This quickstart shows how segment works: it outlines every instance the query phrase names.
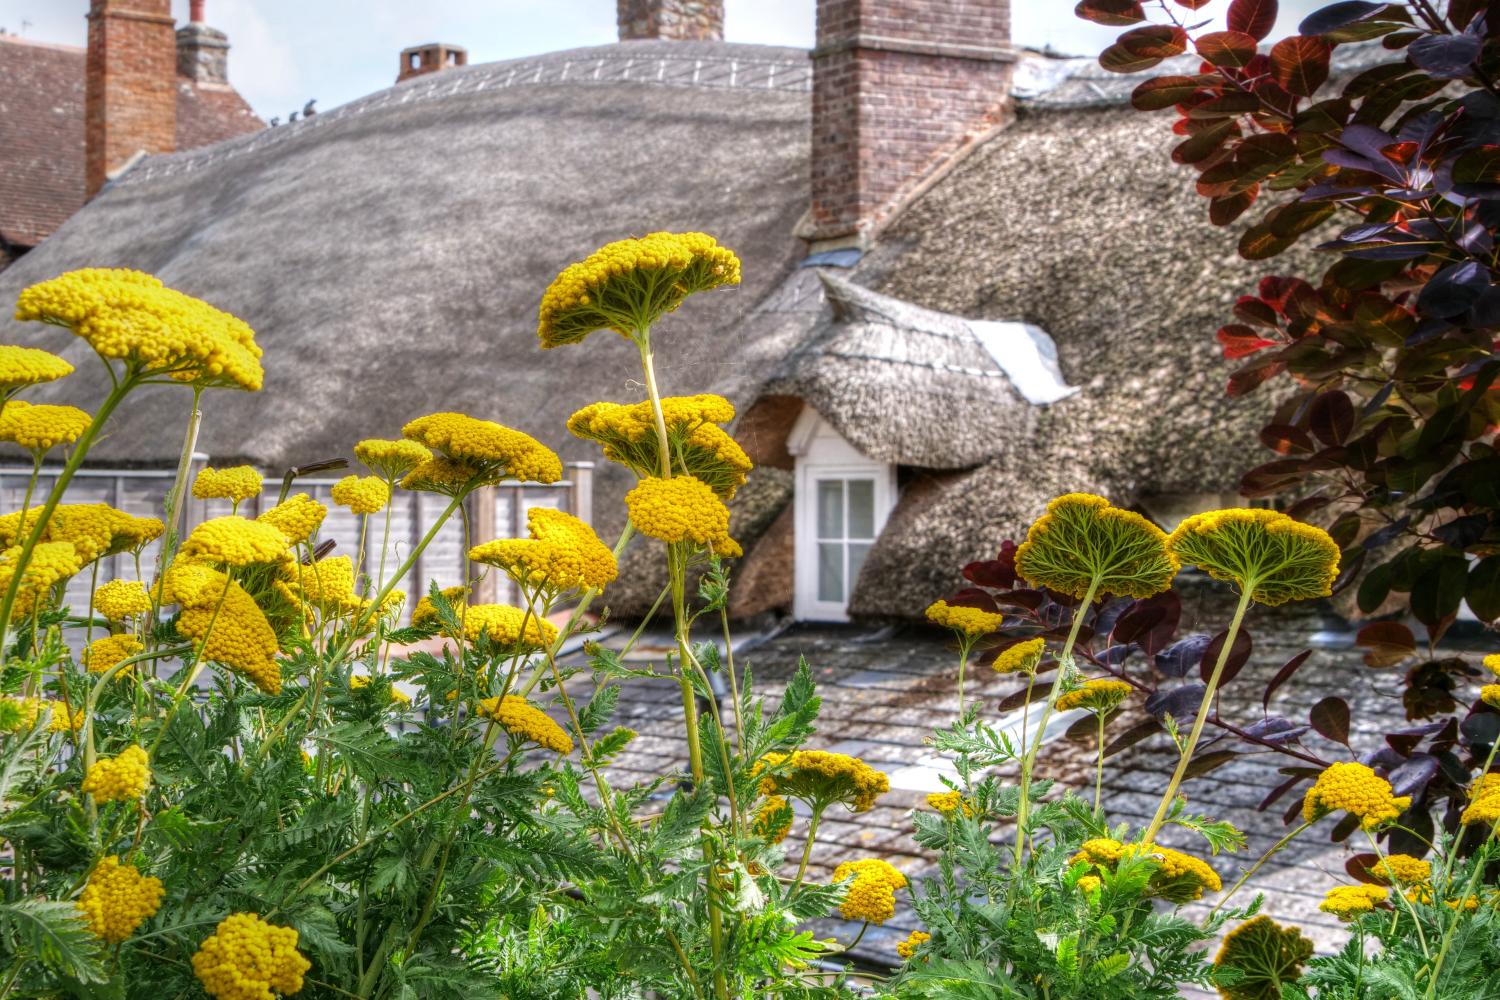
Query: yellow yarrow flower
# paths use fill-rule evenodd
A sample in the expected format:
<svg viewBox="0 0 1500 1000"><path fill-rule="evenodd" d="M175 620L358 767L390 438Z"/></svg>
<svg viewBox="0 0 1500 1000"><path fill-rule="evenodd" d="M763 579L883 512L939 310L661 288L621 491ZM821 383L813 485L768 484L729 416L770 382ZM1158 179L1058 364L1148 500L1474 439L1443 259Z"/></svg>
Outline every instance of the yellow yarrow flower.
<svg viewBox="0 0 1500 1000"><path fill-rule="evenodd" d="M578 342L597 329L612 329L628 338L641 334L666 313L675 310L689 294L740 283L740 262L734 253L706 234L657 232L638 239L627 239L607 244L582 261L567 266L545 290L539 311L538 336L543 349Z"/></svg>
<svg viewBox="0 0 1500 1000"><path fill-rule="evenodd" d="M111 622L118 623L147 612L151 607L151 600L141 581L117 579L108 582L97 588L92 596L93 609Z"/></svg>
<svg viewBox="0 0 1500 1000"><path fill-rule="evenodd" d="M1175 902L1186 902L1202 898L1205 891L1217 892L1222 889L1222 879L1206 862L1185 853L1152 844L1145 856L1157 864L1150 880L1150 894ZM1143 845L1121 842L1111 838L1096 838L1085 841L1072 860L1075 864L1081 862L1095 865L1112 872L1122 859L1131 858L1141 853Z"/></svg>
<svg viewBox="0 0 1500 1000"><path fill-rule="evenodd" d="M1092 893L1101 888L1103 883L1101 878L1096 875L1082 875L1074 885L1081 892L1087 895Z"/></svg>
<svg viewBox="0 0 1500 1000"><path fill-rule="evenodd" d="M103 637L90 643L84 652L83 663L90 674L102 674L126 659L144 651L144 646L138 638L128 632Z"/></svg>
<svg viewBox="0 0 1500 1000"><path fill-rule="evenodd" d="M271 694L279 694L282 682L280 667L275 658L279 648L275 631L252 597L238 582L207 566L174 564L167 572L162 589L163 604L179 604L183 609L176 622L176 632L193 641L203 659L220 663L244 675L261 690Z"/></svg>
<svg viewBox="0 0 1500 1000"><path fill-rule="evenodd" d="M926 796L926 803L945 817L952 817L957 815L961 812L964 817L974 816L974 811L971 805L963 799L962 794L956 790L949 790L943 792L931 793Z"/></svg>
<svg viewBox="0 0 1500 1000"><path fill-rule="evenodd" d="M910 960L916 953L920 946L932 937L928 932L913 929L905 940L897 943L896 950L899 956L904 960Z"/></svg>
<svg viewBox="0 0 1500 1000"><path fill-rule="evenodd" d="M241 567L258 564L278 563L288 553L289 538L279 527L265 521L248 519L237 515L229 515L207 520L195 526L181 546L182 558L223 566Z"/></svg>
<svg viewBox="0 0 1500 1000"><path fill-rule="evenodd" d="M1046 640L1041 637L1034 637L1014 644L1001 651L991 665L993 670L1000 674L1021 673L1030 675L1035 673L1046 650Z"/></svg>
<svg viewBox="0 0 1500 1000"><path fill-rule="evenodd" d="M616 578L617 566L614 555L588 524L570 514L550 508L534 507L527 511L529 539L499 539L471 548L469 558L473 561L499 568L525 587L541 587L557 592L576 589L600 590Z"/></svg>
<svg viewBox="0 0 1500 1000"><path fill-rule="evenodd" d="M1169 536L1168 547L1181 563L1196 565L1216 579L1235 583L1257 603L1273 607L1291 601L1328 596L1339 569L1340 550L1327 532L1269 509L1222 509L1194 515L1184 520Z"/></svg>
<svg viewBox="0 0 1500 1000"><path fill-rule="evenodd" d="M147 755L143 748L132 745L115 757L98 759L88 770L81 786L81 793L92 795L97 803L139 799L150 785L151 777Z"/></svg>
<svg viewBox="0 0 1500 1000"><path fill-rule="evenodd" d="M423 595L413 609L411 622L414 627L422 627L439 624L437 609L429 595ZM462 619L465 606L465 600L468 594L468 588L461 586L443 588L440 592L443 598L452 608L456 616Z"/></svg>
<svg viewBox="0 0 1500 1000"><path fill-rule="evenodd" d="M1377 904L1385 902L1388 898L1390 892L1384 887L1367 884L1340 886L1328 891L1324 901L1319 904L1319 909L1332 914L1343 920L1349 920L1366 913L1373 912Z"/></svg>
<svg viewBox="0 0 1500 1000"><path fill-rule="evenodd" d="M193 497L200 499L228 499L237 505L260 494L263 486L263 479L259 472L249 465L241 465L217 470L211 467L204 468L195 479L192 488Z"/></svg>
<svg viewBox="0 0 1500 1000"><path fill-rule="evenodd" d="M118 855L110 855L101 859L90 874L87 883L75 905L93 933L109 944L118 944L129 938L141 924L150 919L159 909L165 890L161 879L142 875L134 865L121 863Z"/></svg>
<svg viewBox="0 0 1500 1000"><path fill-rule="evenodd" d="M625 497L629 518L634 527L643 534L670 543L686 543L717 548L729 541L729 510L708 485L691 476L675 476L669 479L644 477Z"/></svg>
<svg viewBox="0 0 1500 1000"><path fill-rule="evenodd" d="M404 691L392 685L386 688L387 699L388 703L406 706L411 705L411 697ZM356 692L368 689L372 683L371 677L364 675L352 675L349 684L351 690Z"/></svg>
<svg viewBox="0 0 1500 1000"><path fill-rule="evenodd" d="M123 552L138 552L164 533L164 523L156 517L137 517L103 504L60 504L55 509L43 534L43 540L73 544L83 566L101 557ZM17 519L21 512L0 518L0 535L20 543L19 530L33 528L41 509L26 511L24 527Z"/></svg>
<svg viewBox="0 0 1500 1000"><path fill-rule="evenodd" d="M762 776L759 787L761 794L767 796L779 795L806 802L817 814L836 802L855 813L865 812L872 808L878 796L889 791L889 779L887 775L870 767L858 758L826 751L798 750L790 754L768 753L755 764L754 773Z"/></svg>
<svg viewBox="0 0 1500 1000"><path fill-rule="evenodd" d="M557 636L557 629L545 619L523 609L506 605L487 604L470 606L460 615L468 641L477 642L483 636L496 645L509 648L538 649L551 646Z"/></svg>
<svg viewBox="0 0 1500 1000"><path fill-rule="evenodd" d="M497 423L451 412L438 412L409 422L401 429L404 436L451 460L479 469L486 484L508 478L524 482L555 483L562 478L561 461L556 454L527 434Z"/></svg>
<svg viewBox="0 0 1500 1000"><path fill-rule="evenodd" d="M1500 653L1486 655L1482 660L1484 667L1498 678L1500 678Z"/></svg>
<svg viewBox="0 0 1500 1000"><path fill-rule="evenodd" d="M387 481L377 476L361 476L351 474L338 481L331 489L331 497L334 502L349 509L353 514L366 515L377 513L389 502L391 495L391 487Z"/></svg>
<svg viewBox="0 0 1500 1000"><path fill-rule="evenodd" d="M1480 693L1480 700L1485 704L1495 708L1500 709L1500 684L1491 684L1482 686Z"/></svg>
<svg viewBox="0 0 1500 1000"><path fill-rule="evenodd" d="M660 400L673 468L702 480L724 500L731 499L754 466L742 447L718 425L734 419L734 406L721 395L703 394L694 396L665 397ZM658 427L650 400L632 404L596 402L577 411L568 419L568 428L575 436L600 443L607 459L627 466L639 477L661 474Z"/></svg>
<svg viewBox="0 0 1500 1000"><path fill-rule="evenodd" d="M1180 565L1166 548L1167 535L1140 514L1113 507L1103 497L1078 493L1059 496L1048 503L1045 514L1030 526L1025 540L1016 550L1015 564L1017 573L1034 587L1044 587L1082 599L1093 586L1095 598L1110 595L1146 598L1169 588Z"/></svg>
<svg viewBox="0 0 1500 1000"><path fill-rule="evenodd" d="M509 733L525 742L531 742L564 756L570 754L574 747L573 740L566 731L546 714L519 696L509 695L500 698L490 698L479 701L476 710L480 716L494 720Z"/></svg>
<svg viewBox="0 0 1500 1000"><path fill-rule="evenodd" d="M794 819L794 813L788 801L783 796L773 795L768 797L755 815L752 825L752 833L770 843L781 843L789 833Z"/></svg>
<svg viewBox="0 0 1500 1000"><path fill-rule="evenodd" d="M1107 716L1116 710L1133 692L1132 686L1127 682L1111 678L1097 678L1086 681L1081 687L1065 693L1057 699L1056 708L1059 712L1081 708L1102 716Z"/></svg>
<svg viewBox="0 0 1500 1000"><path fill-rule="evenodd" d="M1302 813L1304 820L1311 822L1332 811L1344 811L1359 818L1363 828L1369 830L1395 819L1412 803L1409 796L1393 797L1391 784L1367 766L1357 762L1338 762L1323 771L1305 795Z"/></svg>
<svg viewBox="0 0 1500 1000"><path fill-rule="evenodd" d="M91 268L73 271L29 287L19 295L15 318L21 321L39 321L67 328L87 341L102 358L122 361L146 374L164 374L181 382L258 391L263 381L262 353L248 324L193 297L165 287L158 279L135 270Z"/></svg>
<svg viewBox="0 0 1500 1000"><path fill-rule="evenodd" d="M971 607L950 605L944 600L939 600L928 606L925 612L927 619L937 624L951 628L965 638L971 639L998 631L1003 622L1003 615Z"/></svg>
<svg viewBox="0 0 1500 1000"><path fill-rule="evenodd" d="M1385 857L1369 870L1374 874L1393 883L1405 885L1414 885L1428 882L1431 877L1431 862L1403 854L1394 854Z"/></svg>
<svg viewBox="0 0 1500 1000"><path fill-rule="evenodd" d="M284 566L281 571L284 591L290 599L302 601L329 616L363 611L367 604L355 591L355 575L351 556L336 556L317 560L311 564L292 564Z"/></svg>
<svg viewBox="0 0 1500 1000"><path fill-rule="evenodd" d="M71 730L75 732L81 728L85 715L82 707L76 708L70 713L63 702L34 697L20 698L9 696L0 696L0 732L15 733L28 732L34 728L43 716L47 712L47 733L59 733Z"/></svg>
<svg viewBox="0 0 1500 1000"><path fill-rule="evenodd" d="M29 615L41 601L47 598L54 586L77 574L83 565L74 547L69 542L41 542L34 547L29 561L22 573L13 612L18 615ZM0 552L0 593L11 585L23 546L15 545Z"/></svg>
<svg viewBox="0 0 1500 1000"><path fill-rule="evenodd" d="M1480 776L1471 786L1469 792L1469 803L1461 817L1461 824L1466 825L1474 823L1494 823L1500 820L1500 772L1491 772Z"/></svg>
<svg viewBox="0 0 1500 1000"><path fill-rule="evenodd" d="M378 475L391 482L400 479L415 468L433 457L431 451L417 442L408 440L366 439L357 443L353 450L356 458Z"/></svg>
<svg viewBox="0 0 1500 1000"><path fill-rule="evenodd" d="M7 399L21 388L62 378L73 372L74 368L69 362L45 350L15 345L0 346L0 393Z"/></svg>
<svg viewBox="0 0 1500 1000"><path fill-rule="evenodd" d="M11 400L0 414L0 441L11 442L38 457L56 446L74 444L93 422L93 416L76 407L65 405L40 404L34 405L21 400Z"/></svg>
<svg viewBox="0 0 1500 1000"><path fill-rule="evenodd" d="M1284 927L1262 914L1242 924L1226 935L1214 961L1214 969L1233 969L1239 972L1232 985L1219 987L1223 1000L1267 1000L1282 996L1281 984L1295 984L1301 977L1303 965L1313 954L1314 944L1295 927Z"/></svg>
<svg viewBox="0 0 1500 1000"><path fill-rule="evenodd" d="M461 496L488 482L485 468L440 456L428 460L415 467L402 478L399 485L406 490L437 493L453 497Z"/></svg>
<svg viewBox="0 0 1500 1000"><path fill-rule="evenodd" d="M295 929L271 925L253 913L234 913L220 922L212 935L203 941L191 960L193 971L207 993L218 1000L270 1000L277 995L290 995L300 991L312 964L297 950L298 933Z"/></svg>
<svg viewBox="0 0 1500 1000"><path fill-rule="evenodd" d="M48 729L49 733L74 732L80 731L86 716L84 706L74 707L70 713L67 705L63 702L53 700L44 703L50 706L51 712L49 719Z"/></svg>
<svg viewBox="0 0 1500 1000"><path fill-rule="evenodd" d="M859 920L880 925L893 916L895 911L895 892L906 887L908 883L905 875L886 861L879 859L864 859L838 864L833 876L833 884L852 879L848 892L839 907L840 915L849 920Z"/></svg>
<svg viewBox="0 0 1500 1000"><path fill-rule="evenodd" d="M259 515L255 520L279 528L293 546L307 541L315 535L327 514L327 507L304 492L299 492Z"/></svg>

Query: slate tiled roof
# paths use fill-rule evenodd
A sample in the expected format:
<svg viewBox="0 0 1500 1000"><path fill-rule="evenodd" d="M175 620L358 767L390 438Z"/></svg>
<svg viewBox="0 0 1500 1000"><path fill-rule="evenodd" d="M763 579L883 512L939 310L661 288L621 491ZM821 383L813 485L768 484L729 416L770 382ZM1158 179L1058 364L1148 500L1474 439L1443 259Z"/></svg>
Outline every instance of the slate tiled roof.
<svg viewBox="0 0 1500 1000"><path fill-rule="evenodd" d="M0 36L0 240L21 247L36 246L84 204L84 146L85 50L76 47L39 43L11 36ZM178 79L177 148L192 149L265 128L241 96L232 87L194 84Z"/></svg>

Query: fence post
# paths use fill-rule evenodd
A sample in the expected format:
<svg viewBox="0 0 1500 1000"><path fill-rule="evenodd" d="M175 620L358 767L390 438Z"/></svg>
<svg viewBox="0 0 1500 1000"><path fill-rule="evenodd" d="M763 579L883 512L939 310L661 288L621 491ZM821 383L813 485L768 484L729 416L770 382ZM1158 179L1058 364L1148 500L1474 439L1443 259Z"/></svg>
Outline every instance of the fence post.
<svg viewBox="0 0 1500 1000"><path fill-rule="evenodd" d="M581 461L569 464L570 477L572 482L569 500L571 507L570 513L586 523L592 524L593 475L594 465L593 461Z"/></svg>
<svg viewBox="0 0 1500 1000"><path fill-rule="evenodd" d="M468 499L470 518L470 545L477 546L495 538L496 504L496 487L491 485L478 488L470 494ZM492 571L485 574L475 586L475 593L471 603L494 603L498 602L497 573ZM472 579L476 566L469 561L467 552L461 552L462 578L466 583Z"/></svg>

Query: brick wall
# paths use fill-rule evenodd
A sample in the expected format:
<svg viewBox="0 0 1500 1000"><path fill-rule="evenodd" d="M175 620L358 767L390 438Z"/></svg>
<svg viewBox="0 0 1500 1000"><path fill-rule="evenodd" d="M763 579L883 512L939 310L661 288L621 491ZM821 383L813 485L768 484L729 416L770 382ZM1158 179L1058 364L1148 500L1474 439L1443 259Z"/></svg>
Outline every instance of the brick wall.
<svg viewBox="0 0 1500 1000"><path fill-rule="evenodd" d="M620 41L648 39L683 40L723 40L724 10L723 0L617 0L617 21Z"/></svg>
<svg viewBox="0 0 1500 1000"><path fill-rule="evenodd" d="M169 152L175 148L177 48L169 0L92 0L89 16L85 124L86 153L85 172L87 196L92 197L105 183L108 173L125 164L138 150L150 153Z"/></svg>
<svg viewBox="0 0 1500 1000"><path fill-rule="evenodd" d="M813 109L811 212L804 235L813 240L835 240L870 231L928 175L971 138L996 126L1005 113L1013 59L1009 46L1009 0L818 0Z"/></svg>

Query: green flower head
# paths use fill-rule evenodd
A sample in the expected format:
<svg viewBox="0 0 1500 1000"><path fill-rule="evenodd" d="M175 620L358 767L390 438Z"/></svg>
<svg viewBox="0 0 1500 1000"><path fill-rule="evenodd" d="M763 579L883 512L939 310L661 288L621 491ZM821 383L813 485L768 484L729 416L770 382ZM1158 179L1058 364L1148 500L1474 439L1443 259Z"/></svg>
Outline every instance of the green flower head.
<svg viewBox="0 0 1500 1000"><path fill-rule="evenodd" d="M1293 927L1282 927L1269 917L1262 915L1245 922L1226 936L1214 961L1215 971L1234 970L1235 976L1224 976L1219 988L1224 1000L1281 1000L1283 984L1294 984L1300 977L1303 965L1313 954L1313 943Z"/></svg>
<svg viewBox="0 0 1500 1000"><path fill-rule="evenodd" d="M1083 598L1092 590L1096 598L1108 595L1147 598L1168 588L1180 565L1166 547L1167 534L1139 514L1114 507L1103 497L1073 493L1050 500L1045 514L1030 526L1026 539L1016 550L1015 564L1018 574L1032 585Z"/></svg>
<svg viewBox="0 0 1500 1000"><path fill-rule="evenodd" d="M1168 549L1181 563L1196 565L1218 580L1235 583L1257 603L1273 607L1291 601L1328 596L1339 569L1340 549L1326 532L1269 509L1227 509L1198 514L1184 520L1167 539Z"/></svg>

